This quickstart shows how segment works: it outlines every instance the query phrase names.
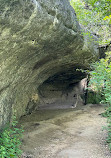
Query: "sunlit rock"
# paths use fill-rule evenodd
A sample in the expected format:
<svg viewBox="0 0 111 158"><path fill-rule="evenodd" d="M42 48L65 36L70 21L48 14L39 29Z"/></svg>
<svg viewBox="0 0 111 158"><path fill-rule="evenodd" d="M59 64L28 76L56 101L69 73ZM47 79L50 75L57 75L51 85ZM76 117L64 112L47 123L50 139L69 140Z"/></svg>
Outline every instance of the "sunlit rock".
<svg viewBox="0 0 111 158"><path fill-rule="evenodd" d="M46 0L48 1L40 0L11 0L9 1L5 0L1 0L0 3L0 126L2 126L9 120L14 112L18 118L19 117L28 113L29 113L37 107L41 98L39 97L38 88L47 80L54 76L61 76L63 74L63 83L72 84L77 82L86 76L78 73L81 72L76 72L76 68L88 68L90 62L97 59L98 53L91 45L92 42L88 43L84 39L74 11L67 0Z"/></svg>

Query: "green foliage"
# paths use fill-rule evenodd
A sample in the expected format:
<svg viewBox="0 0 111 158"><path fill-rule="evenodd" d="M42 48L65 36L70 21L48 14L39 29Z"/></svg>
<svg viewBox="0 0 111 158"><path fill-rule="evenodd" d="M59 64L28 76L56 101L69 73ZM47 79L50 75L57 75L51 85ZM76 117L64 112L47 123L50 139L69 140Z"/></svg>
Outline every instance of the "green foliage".
<svg viewBox="0 0 111 158"><path fill-rule="evenodd" d="M77 17L79 21L79 23L83 25L88 27L88 25L95 21L94 19L96 18L92 18L95 16L95 13L90 10L86 9L85 8L85 3L79 0L71 0L71 4L75 10L75 11L77 15Z"/></svg>
<svg viewBox="0 0 111 158"><path fill-rule="evenodd" d="M17 126L17 122L15 118L15 116L12 122L11 126L6 127L0 134L0 158L12 158L10 157L18 158L19 155L21 155L22 151L20 150L21 140L20 141L23 131L22 127L18 128Z"/></svg>
<svg viewBox="0 0 111 158"><path fill-rule="evenodd" d="M93 90L97 92L103 96L103 98L102 102L106 104L106 110L104 114L102 115L106 117L107 117L108 123L108 128L107 126L108 134L107 141L109 144L110 150L111 148L111 52L107 52L106 54L106 58L104 59L100 59L100 61L95 63L92 65L93 71L90 72L91 79L90 80L90 85Z"/></svg>
<svg viewBox="0 0 111 158"><path fill-rule="evenodd" d="M97 34L99 38L98 39L100 44L108 44L111 40L110 34L111 30L110 26L111 22L111 0L100 0L102 1L94 0L70 0L70 2L72 6L75 10L76 14L80 24L82 25L82 28L84 28L84 33L88 32L92 33L96 33Z"/></svg>
<svg viewBox="0 0 111 158"><path fill-rule="evenodd" d="M99 44L103 45L105 44L109 44L111 40L111 35L110 37L111 29L111 0L70 0L70 2L75 11L79 22L83 29L83 36L86 36L90 38L91 40L92 36L93 35L97 35L98 37ZM109 144L111 150L111 52L107 52L109 53L106 53L106 57L105 59L101 59L100 61L93 64L91 66L92 71L90 73L91 78L90 79L90 86L93 91L93 95L92 93L89 93L88 100L89 98L88 102L93 103L97 103L101 102L106 104L106 110L104 114L103 115L108 118L108 126L107 131L108 129L108 136L107 141Z"/></svg>
<svg viewBox="0 0 111 158"><path fill-rule="evenodd" d="M110 15L111 13L111 0L99 0L101 1L95 0L85 0L86 3L92 6L93 10L97 11L98 12L102 12L103 15Z"/></svg>
<svg viewBox="0 0 111 158"><path fill-rule="evenodd" d="M102 97L100 93L94 92L89 90L87 98L87 105L88 103L95 104L99 104L102 100L103 97Z"/></svg>
<svg viewBox="0 0 111 158"><path fill-rule="evenodd" d="M97 91L101 93L105 96L104 103L106 103L110 105L111 105L111 64L110 60L111 56L111 52L106 53L107 56L106 59L100 59L100 61L95 63L95 64L92 65L92 67L94 70L90 72L91 77L90 84L94 85L93 86L93 90Z"/></svg>

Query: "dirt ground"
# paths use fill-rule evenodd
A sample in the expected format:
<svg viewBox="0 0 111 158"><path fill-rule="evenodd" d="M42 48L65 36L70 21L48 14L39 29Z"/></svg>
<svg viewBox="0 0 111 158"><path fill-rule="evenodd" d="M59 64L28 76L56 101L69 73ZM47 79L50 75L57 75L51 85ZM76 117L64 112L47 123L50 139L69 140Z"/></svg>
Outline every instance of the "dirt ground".
<svg viewBox="0 0 111 158"><path fill-rule="evenodd" d="M111 158L111 154L109 151L107 144L105 144L105 141L107 134L106 130L102 130L103 128L106 124L106 119L102 117L101 116L100 114L104 111L104 107L99 105L92 105L91 104L77 108L63 109L43 109L36 111L30 115L22 117L20 121L20 124L24 125L25 132L24 132L22 148L23 150L22 158Z"/></svg>

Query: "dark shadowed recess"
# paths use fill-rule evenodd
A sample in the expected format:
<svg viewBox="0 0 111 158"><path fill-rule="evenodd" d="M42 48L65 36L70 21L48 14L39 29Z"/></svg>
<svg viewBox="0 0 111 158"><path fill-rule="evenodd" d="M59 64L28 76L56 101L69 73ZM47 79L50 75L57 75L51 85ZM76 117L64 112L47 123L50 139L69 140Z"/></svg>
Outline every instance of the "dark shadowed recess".
<svg viewBox="0 0 111 158"><path fill-rule="evenodd" d="M39 86L38 90L40 90L41 91L43 87L47 85L51 85L57 89L57 90L64 91L69 89L75 85L84 78L86 77L86 74L80 71L77 71L77 69L86 69L86 68L78 66L74 67L75 66L71 66L69 67L63 67L63 69L59 72L58 72L52 76L47 79L43 84Z"/></svg>

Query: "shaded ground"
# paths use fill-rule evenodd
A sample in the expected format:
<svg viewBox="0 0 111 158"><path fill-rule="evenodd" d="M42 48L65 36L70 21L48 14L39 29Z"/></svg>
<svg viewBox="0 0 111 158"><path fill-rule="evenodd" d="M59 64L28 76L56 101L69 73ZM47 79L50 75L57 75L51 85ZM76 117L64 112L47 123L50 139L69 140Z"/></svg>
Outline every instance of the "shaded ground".
<svg viewBox="0 0 111 158"><path fill-rule="evenodd" d="M22 156L23 157L32 158L30 157L39 158L110 158L111 156L111 155L108 149L107 145L105 145L106 131L102 131L102 127L106 124L106 119L102 117L101 117L100 113L104 111L104 107L103 107L99 105L89 105L81 107L72 109L52 109L54 110L49 109L45 110L46 109L39 110L30 115L22 117L20 123L24 126L25 130L23 139L23 143L22 148L24 152Z"/></svg>

